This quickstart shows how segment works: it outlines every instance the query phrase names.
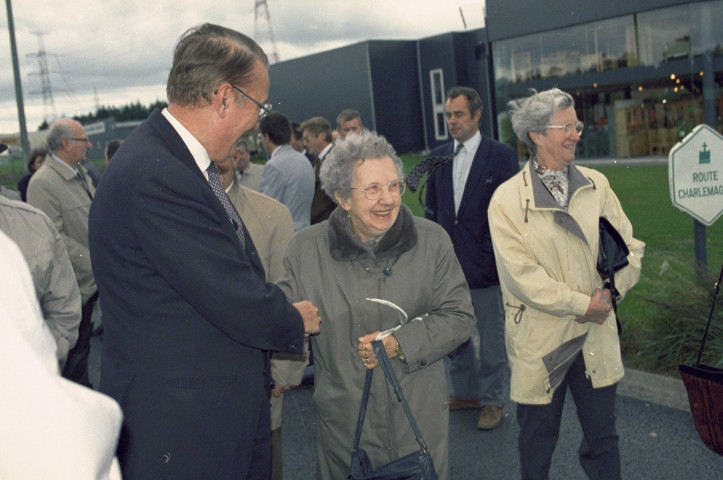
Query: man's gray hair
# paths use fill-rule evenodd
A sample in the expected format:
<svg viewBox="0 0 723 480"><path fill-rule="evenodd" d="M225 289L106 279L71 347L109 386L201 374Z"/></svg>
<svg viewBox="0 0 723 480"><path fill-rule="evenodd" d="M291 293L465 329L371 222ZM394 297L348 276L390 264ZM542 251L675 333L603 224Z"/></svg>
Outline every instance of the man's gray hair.
<svg viewBox="0 0 723 480"><path fill-rule="evenodd" d="M50 128L46 140L48 151L54 153L60 151L63 147L62 141L73 137L73 130L71 124L68 122L55 122Z"/></svg>
<svg viewBox="0 0 723 480"><path fill-rule="evenodd" d="M248 87L253 77L254 68L258 60L268 67L268 58L261 48L254 40L239 32L220 26L207 23L187 30L182 36L175 49L173 62L167 81L167 95L169 102L185 106L199 106L203 101L210 102L215 89L226 82L239 88Z"/></svg>
<svg viewBox="0 0 723 480"><path fill-rule="evenodd" d="M355 166L361 161L386 157L391 158L395 165L399 179L403 180L403 164L390 143L382 136L373 132L366 131L358 135L349 135L343 139L338 139L333 148L322 164L319 177L322 189L336 202L334 194L338 193L340 197L346 199L351 195L351 185Z"/></svg>
<svg viewBox="0 0 723 480"><path fill-rule="evenodd" d="M337 130L340 130L342 124L355 119L358 119L360 124L363 128L363 123L359 112L355 110L351 109L344 109L338 116L336 120L337 126Z"/></svg>
<svg viewBox="0 0 723 480"><path fill-rule="evenodd" d="M538 92L534 89L530 89L531 95L527 97L510 101L508 105L508 112L513 129L518 138L526 144L532 155L536 154L538 148L528 133L533 132L546 135L547 131L546 125L549 125L555 113L565 108L574 107L574 100L571 95L557 88Z"/></svg>

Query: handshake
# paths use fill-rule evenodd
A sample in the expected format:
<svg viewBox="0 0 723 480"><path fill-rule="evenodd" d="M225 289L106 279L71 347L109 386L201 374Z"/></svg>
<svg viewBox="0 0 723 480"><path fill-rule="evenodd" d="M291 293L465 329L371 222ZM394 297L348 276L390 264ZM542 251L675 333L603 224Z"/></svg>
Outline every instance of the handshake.
<svg viewBox="0 0 723 480"><path fill-rule="evenodd" d="M306 300L301 302L295 303L293 305L299 312L303 320L304 326L305 336L320 334L320 327L321 319L318 308L313 305L310 301Z"/></svg>

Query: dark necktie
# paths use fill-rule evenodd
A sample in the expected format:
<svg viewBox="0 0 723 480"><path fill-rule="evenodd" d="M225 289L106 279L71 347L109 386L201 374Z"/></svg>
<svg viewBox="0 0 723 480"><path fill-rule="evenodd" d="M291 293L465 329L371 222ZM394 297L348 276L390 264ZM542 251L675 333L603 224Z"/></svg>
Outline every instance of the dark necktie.
<svg viewBox="0 0 723 480"><path fill-rule="evenodd" d="M406 177L406 184L412 192L419 190L419 203L427 214L432 214L433 212L427 208L422 198L425 184L428 180L435 170L446 163L453 160L464 146L460 142L452 154L448 155L429 157L423 160L413 167ZM424 184L420 186L420 182L425 173L427 174Z"/></svg>
<svg viewBox="0 0 723 480"><path fill-rule="evenodd" d="M213 191L225 209L230 220L242 245L245 249L245 242L242 224L241 220L221 185L218 171L214 163L212 161L206 171L208 173L209 183Z"/></svg>
<svg viewBox="0 0 723 480"><path fill-rule="evenodd" d="M87 193L91 201L93 197L89 189L89 187L86 181L80 171L76 169L75 172L77 176L80 180L82 184L83 187Z"/></svg>

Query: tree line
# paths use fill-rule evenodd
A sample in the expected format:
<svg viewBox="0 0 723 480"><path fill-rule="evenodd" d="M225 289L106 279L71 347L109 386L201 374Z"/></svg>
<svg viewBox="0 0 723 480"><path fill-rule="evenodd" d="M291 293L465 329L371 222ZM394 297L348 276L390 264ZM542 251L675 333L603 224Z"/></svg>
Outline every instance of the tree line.
<svg viewBox="0 0 723 480"><path fill-rule="evenodd" d="M122 106L101 106L94 112L83 115L78 115L72 116L73 119L85 125L99 121L105 118L113 117L118 122L138 120L145 120L155 108L162 109L168 106L168 102L157 100L155 102L145 106L138 101ZM38 130L46 130L49 126L47 121L43 121Z"/></svg>

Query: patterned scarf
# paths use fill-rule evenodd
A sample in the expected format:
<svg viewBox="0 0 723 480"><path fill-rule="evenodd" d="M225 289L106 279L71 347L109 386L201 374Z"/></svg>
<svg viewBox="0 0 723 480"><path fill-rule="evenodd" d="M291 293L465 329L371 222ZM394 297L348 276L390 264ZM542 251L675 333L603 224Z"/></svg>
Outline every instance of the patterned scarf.
<svg viewBox="0 0 723 480"><path fill-rule="evenodd" d="M538 164L536 160L533 159L533 167L543 183L559 205L564 209L567 210L568 204L569 183L568 172L568 167L563 168L561 171L552 171Z"/></svg>

